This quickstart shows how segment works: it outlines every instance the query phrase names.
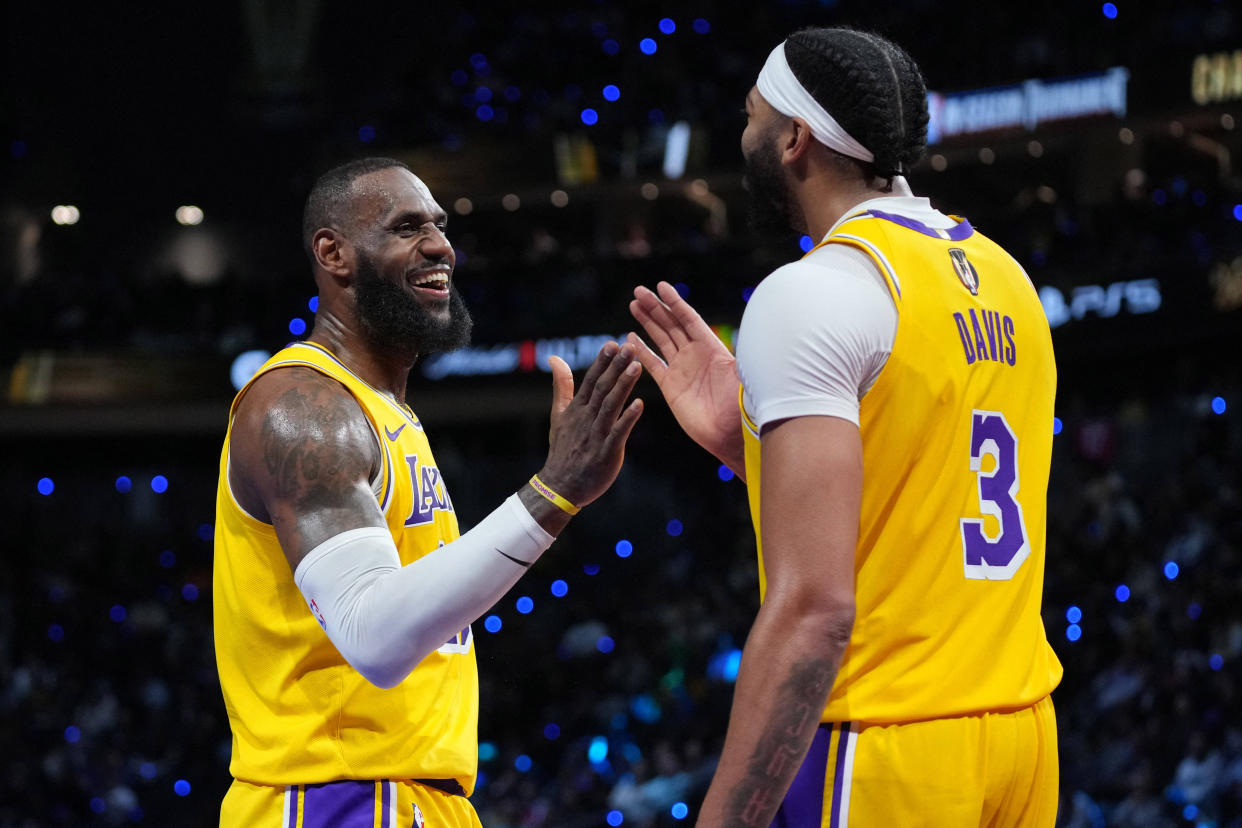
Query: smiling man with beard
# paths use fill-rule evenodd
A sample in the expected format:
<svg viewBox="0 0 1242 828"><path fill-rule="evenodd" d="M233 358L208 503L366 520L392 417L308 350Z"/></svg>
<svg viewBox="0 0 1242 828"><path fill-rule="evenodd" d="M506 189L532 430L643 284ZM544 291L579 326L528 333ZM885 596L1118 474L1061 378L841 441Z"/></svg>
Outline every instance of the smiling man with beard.
<svg viewBox="0 0 1242 828"><path fill-rule="evenodd" d="M453 505L422 426L407 400L407 376L419 355L460 347L469 341L471 321L454 284L455 256L446 236L446 215L421 180L397 160L374 158L345 164L320 177L308 198L303 221L304 240L320 295L312 334L269 359L234 401L220 464L213 582L215 649L232 736L231 786L221 807L220 825L281 828L344 826L468 828L480 824L469 802L477 771L478 681L471 624L525 573L579 509L604 494L619 472L626 440L641 412L641 401L625 403L641 371L632 346L605 345L575 392L569 366L552 358L553 392L548 457L537 475L470 531L460 535Z"/></svg>
<svg viewBox="0 0 1242 828"><path fill-rule="evenodd" d="M802 260L781 267L758 284L743 315L735 358L670 284L637 289L630 307L664 360L632 333L629 338L687 434L745 479L758 545L761 607L747 638L723 750L698 826L937 826L1052 826L1057 807L1057 733L1050 696L1062 670L1046 639L1040 614L1056 370L1048 325L1035 290L1020 265L963 219L943 214L912 194L903 176L924 151L928 114L923 79L908 53L879 36L847 29L809 29L795 33L773 50L746 99L747 124L741 142L756 228L810 235L819 242Z"/></svg>

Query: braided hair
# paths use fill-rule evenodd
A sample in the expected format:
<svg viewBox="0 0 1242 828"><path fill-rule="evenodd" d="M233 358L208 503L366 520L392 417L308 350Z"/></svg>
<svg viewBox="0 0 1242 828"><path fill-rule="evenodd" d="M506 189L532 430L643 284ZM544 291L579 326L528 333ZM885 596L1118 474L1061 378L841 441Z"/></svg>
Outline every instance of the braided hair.
<svg viewBox="0 0 1242 828"><path fill-rule="evenodd" d="M877 35L846 28L807 28L789 35L785 45L786 59L794 75L811 96L835 118L840 125L874 155L874 160L867 165L870 176L887 179L890 191L893 177L906 173L921 158L926 146L928 115L925 84L917 65L905 51L890 41Z"/></svg>

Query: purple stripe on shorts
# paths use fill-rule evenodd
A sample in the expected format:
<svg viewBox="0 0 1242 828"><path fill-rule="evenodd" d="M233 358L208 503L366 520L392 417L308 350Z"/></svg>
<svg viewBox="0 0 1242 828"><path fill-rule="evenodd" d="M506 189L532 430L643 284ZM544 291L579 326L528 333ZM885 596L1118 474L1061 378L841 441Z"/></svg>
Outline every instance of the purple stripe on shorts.
<svg viewBox="0 0 1242 828"><path fill-rule="evenodd" d="M869 215L889 221L937 239L946 239L939 232L920 221L902 216L872 209L868 211ZM944 231L947 235L947 240L954 241L961 241L973 234L974 230L967 220L964 219L954 227Z"/></svg>
<svg viewBox="0 0 1242 828"><path fill-rule="evenodd" d="M769 828L798 828L821 825L825 779L833 726L825 724L818 727L808 752Z"/></svg>
<svg viewBox="0 0 1242 828"><path fill-rule="evenodd" d="M840 828L840 809L847 755L848 739L850 731L850 722L843 722L840 726L840 736L837 751L831 804L832 810L830 821L830 828Z"/></svg>
<svg viewBox="0 0 1242 828"><path fill-rule="evenodd" d="M374 780L344 780L335 782L305 786L302 828L374 828Z"/></svg>
<svg viewBox="0 0 1242 828"><path fill-rule="evenodd" d="M391 791L392 785L390 780L380 780L381 790L381 828L397 828L389 822L389 816L391 805Z"/></svg>
<svg viewBox="0 0 1242 828"><path fill-rule="evenodd" d="M297 785L287 787L287 794L286 798L287 802L287 825L291 828L296 828L297 824L297 813L298 795L299 789Z"/></svg>

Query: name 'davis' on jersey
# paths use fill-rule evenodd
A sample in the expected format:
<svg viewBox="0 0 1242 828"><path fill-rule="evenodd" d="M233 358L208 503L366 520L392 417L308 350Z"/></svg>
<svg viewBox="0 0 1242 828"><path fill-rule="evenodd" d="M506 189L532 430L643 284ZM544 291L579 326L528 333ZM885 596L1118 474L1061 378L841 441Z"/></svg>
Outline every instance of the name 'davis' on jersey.
<svg viewBox="0 0 1242 828"><path fill-rule="evenodd" d="M1014 366L1016 361L1015 325L1012 318L997 311L985 309L978 311L971 307L966 313L954 312L953 318L968 366L979 361L990 361Z"/></svg>

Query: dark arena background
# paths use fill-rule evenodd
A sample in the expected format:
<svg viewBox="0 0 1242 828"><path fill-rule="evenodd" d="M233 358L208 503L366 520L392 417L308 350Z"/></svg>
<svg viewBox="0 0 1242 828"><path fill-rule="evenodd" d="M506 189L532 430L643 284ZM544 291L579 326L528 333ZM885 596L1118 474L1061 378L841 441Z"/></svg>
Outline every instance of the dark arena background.
<svg viewBox="0 0 1242 828"><path fill-rule="evenodd" d="M943 211L963 214L1022 261L1038 288L1052 326L1060 369L1049 518L1044 625L1067 671L1058 692L1063 826L1242 826L1242 383L1242 8L1228 0L1011 3L850 0L662 3L577 0L515 4L233 0L211 4L6 4L0 94L0 367L9 377L0 413L4 515L0 528L0 826L216 825L231 746L213 658L211 616L212 521L219 449L235 384L313 322L313 286L299 240L301 203L318 171L369 153L406 160L448 210L459 285L477 320L472 348L416 366L409 400L428 428L464 529L477 521L542 464L550 399L548 354L583 366L603 340L633 329L626 305L634 285L672 281L729 340L753 285L810 240L765 243L747 231L739 145L742 101L771 47L800 26L845 24L879 31L904 45L921 65L931 92L934 140L909 182ZM680 433L649 379L638 388L647 405L616 487L581 516L524 581L474 625L482 683L478 809L485 826L671 826L693 822L722 741L741 647L758 604L754 542L742 485Z"/></svg>

